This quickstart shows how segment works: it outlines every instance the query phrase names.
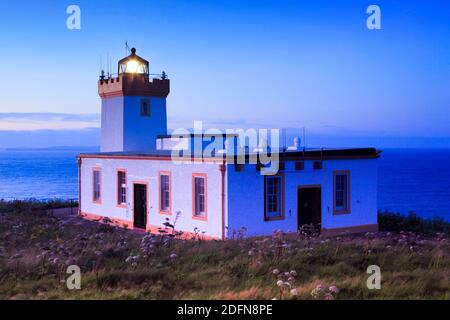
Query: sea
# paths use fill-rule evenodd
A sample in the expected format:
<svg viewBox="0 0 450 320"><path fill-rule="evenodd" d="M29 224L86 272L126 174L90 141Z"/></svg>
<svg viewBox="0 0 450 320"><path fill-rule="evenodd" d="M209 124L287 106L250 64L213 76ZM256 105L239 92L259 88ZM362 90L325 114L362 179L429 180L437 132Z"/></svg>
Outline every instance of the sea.
<svg viewBox="0 0 450 320"><path fill-rule="evenodd" d="M378 206L381 211L386 210L403 214L413 212L425 218L439 217L450 222L450 149L384 149L379 160L378 179ZM76 199L78 190L77 183L77 167L76 156L81 150L12 150L0 151L0 199L10 200L17 199L36 199L40 200L53 199Z"/></svg>

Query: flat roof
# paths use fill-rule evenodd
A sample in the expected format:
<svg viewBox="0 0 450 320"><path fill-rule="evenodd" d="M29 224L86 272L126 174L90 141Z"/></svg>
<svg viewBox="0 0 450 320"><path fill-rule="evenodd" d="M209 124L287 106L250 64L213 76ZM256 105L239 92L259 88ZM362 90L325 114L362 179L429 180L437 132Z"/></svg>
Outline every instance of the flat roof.
<svg viewBox="0 0 450 320"><path fill-rule="evenodd" d="M298 151L287 150L278 152L280 160L328 160L351 159L359 159L378 158L382 151L375 148L370 148L326 149L323 148L319 149L309 149ZM159 158L162 160L170 159L172 155L172 150L156 150L152 152L109 152L87 153L78 154L78 158L132 158L153 159L157 160ZM217 160L223 159L222 154L217 154L217 157L204 157L204 159ZM258 152L249 152L245 154L247 158L251 156L257 156ZM198 159L201 157L191 155L192 159ZM269 157L272 152L268 152ZM185 157L189 158L189 154ZM235 159L238 156L234 155Z"/></svg>
<svg viewBox="0 0 450 320"><path fill-rule="evenodd" d="M201 137L199 138L206 137L212 137L221 136L225 138L228 137L237 137L240 135L237 133L226 133L216 134L210 133L212 134L206 133L199 134L197 133L181 133L179 134L162 134L157 136L158 139L177 138L183 137L184 138L190 137L191 138L196 138Z"/></svg>

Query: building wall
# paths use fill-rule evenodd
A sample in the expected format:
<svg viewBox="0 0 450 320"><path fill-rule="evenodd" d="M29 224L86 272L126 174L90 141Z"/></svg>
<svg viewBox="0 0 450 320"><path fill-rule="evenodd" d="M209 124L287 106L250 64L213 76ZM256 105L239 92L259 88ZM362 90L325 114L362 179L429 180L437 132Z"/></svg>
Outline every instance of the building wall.
<svg viewBox="0 0 450 320"><path fill-rule="evenodd" d="M297 230L297 187L304 185L320 185L322 190L322 228L330 229L377 224L377 166L376 159L356 159L352 160L330 160L324 161L322 170L313 170L313 161L305 161L305 169L301 171L295 171L294 162L287 162L284 173L285 179L285 216L284 220L264 221L264 177L256 170L255 165L246 164L243 172L236 172L233 165L228 165L228 235L244 226L247 230L246 234L250 236L271 234L276 229L293 232ZM351 214L333 215L333 170L350 170L350 196Z"/></svg>
<svg viewBox="0 0 450 320"><path fill-rule="evenodd" d="M123 122L124 108L123 110L124 102L124 97L112 97L110 98L102 99L101 110L101 152L110 152L123 151L123 142L124 144L123 129L124 129Z"/></svg>
<svg viewBox="0 0 450 320"><path fill-rule="evenodd" d="M124 113L124 151L136 151L143 152L156 150L157 135L167 134L166 98L156 97L150 97L150 116L140 116L140 104L141 98L146 98L148 97L126 96L124 99L125 106Z"/></svg>
<svg viewBox="0 0 450 320"><path fill-rule="evenodd" d="M81 165L81 213L128 221L131 228L133 224L133 182L146 183L148 199L147 210L147 227L162 227L168 217L173 224L177 212L180 212L175 229L187 232L194 232L195 227L204 232L206 236L222 238L222 230L221 173L218 164L203 163L190 165L184 164L178 165L166 160L153 160L105 158L83 158ZM207 221L193 219L192 193L192 173L202 173L207 175ZM159 198L158 175L160 171L170 171L171 178L172 214L168 215L159 213ZM125 169L127 173L127 202L125 207L118 207L117 202L117 169ZM93 182L92 174L93 168L101 168L101 204L93 203Z"/></svg>
<svg viewBox="0 0 450 320"><path fill-rule="evenodd" d="M128 96L124 97L114 97L102 99L102 111L101 152L120 152L125 151L130 152L134 151L147 152L156 150L156 141L158 135L167 133L166 99L158 97L149 97ZM150 98L150 116L141 116L140 104L141 98Z"/></svg>

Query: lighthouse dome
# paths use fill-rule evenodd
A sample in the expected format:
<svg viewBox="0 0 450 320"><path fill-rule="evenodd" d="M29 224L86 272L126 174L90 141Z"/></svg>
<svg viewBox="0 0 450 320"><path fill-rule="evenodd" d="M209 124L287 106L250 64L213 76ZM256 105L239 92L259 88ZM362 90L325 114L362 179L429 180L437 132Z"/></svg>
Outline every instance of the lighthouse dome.
<svg viewBox="0 0 450 320"><path fill-rule="evenodd" d="M146 60L140 57L136 54L136 49L132 47L130 55L122 59L118 63L118 74L143 74L147 76L149 75L149 62Z"/></svg>

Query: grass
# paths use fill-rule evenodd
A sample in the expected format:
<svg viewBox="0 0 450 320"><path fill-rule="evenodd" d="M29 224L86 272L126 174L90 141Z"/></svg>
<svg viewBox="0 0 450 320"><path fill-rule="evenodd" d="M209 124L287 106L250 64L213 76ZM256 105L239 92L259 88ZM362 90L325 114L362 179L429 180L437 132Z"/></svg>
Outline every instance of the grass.
<svg viewBox="0 0 450 320"><path fill-rule="evenodd" d="M240 238L224 241L180 240L164 235L147 235L114 228L108 225L85 221L78 218L57 218L46 212L48 208L60 207L65 203L0 202L0 299L273 299L313 299L311 292L318 287L323 294L315 298L356 299L450 299L450 278L448 224L433 223L414 218L382 213L379 220L384 232L356 236L344 235L334 238L326 238L303 235L285 235L279 232L272 236L249 239ZM67 265L79 265L82 272L81 290L68 290L65 283ZM382 275L381 290L369 290L366 285L367 275L366 270L369 265L380 265ZM340 292L326 295L330 286L336 286ZM276 286L281 279L283 287ZM407 231L410 226L415 232ZM280 271L276 276L274 269Z"/></svg>

